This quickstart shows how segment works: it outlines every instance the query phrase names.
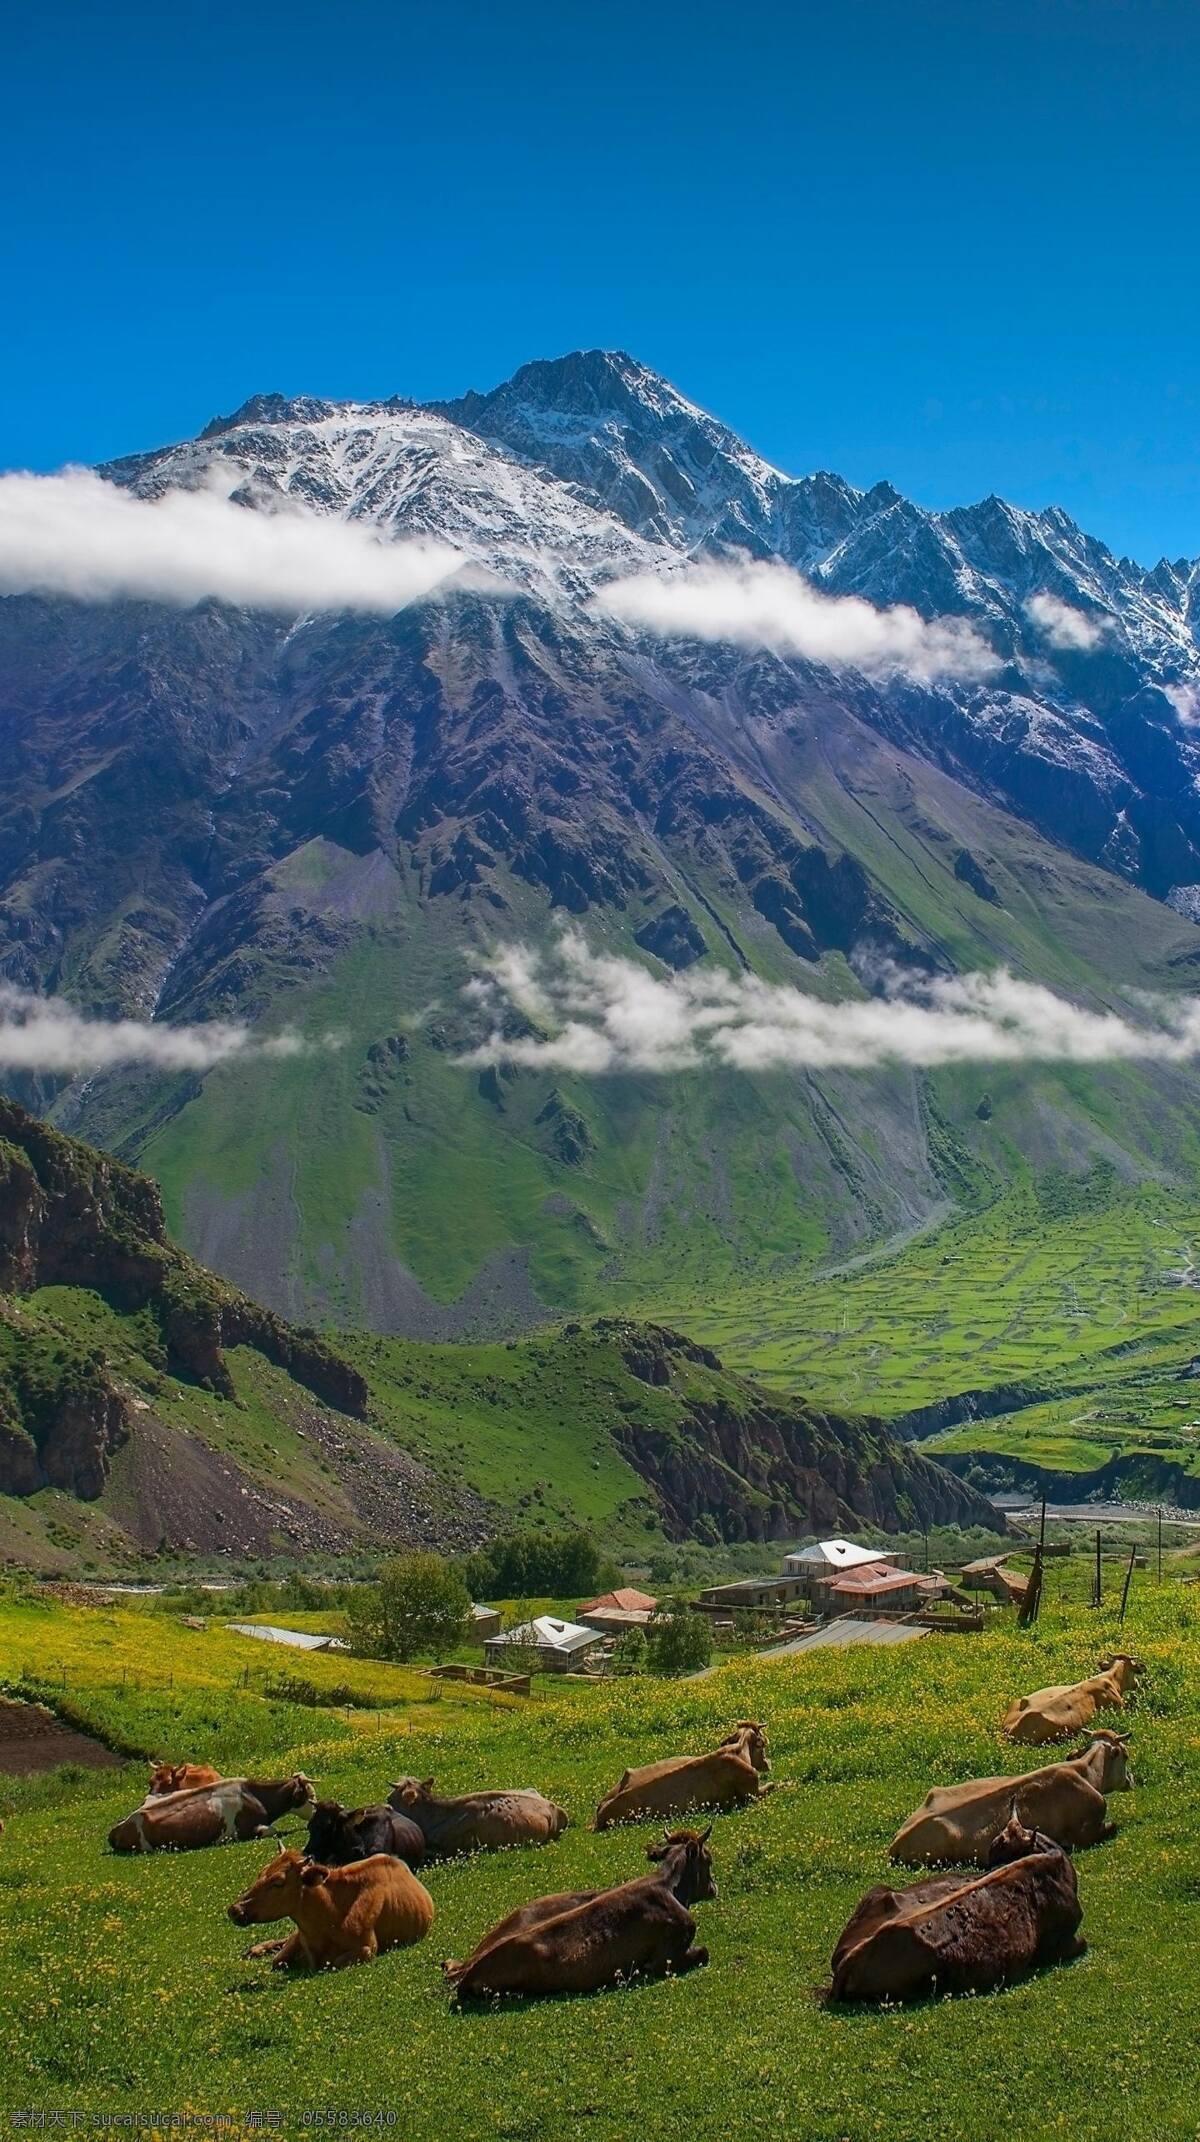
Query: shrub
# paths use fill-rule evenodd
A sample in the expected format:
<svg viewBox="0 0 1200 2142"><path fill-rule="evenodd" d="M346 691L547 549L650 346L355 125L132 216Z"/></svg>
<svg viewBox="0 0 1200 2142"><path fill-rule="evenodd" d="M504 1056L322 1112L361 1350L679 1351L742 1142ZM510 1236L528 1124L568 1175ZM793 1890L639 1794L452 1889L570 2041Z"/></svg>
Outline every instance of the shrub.
<svg viewBox="0 0 1200 2142"><path fill-rule="evenodd" d="M648 1641L644 1628L635 1624L621 1631L615 1643L611 1657L612 1671L618 1674L640 1674L645 1672L648 1652Z"/></svg>
<svg viewBox="0 0 1200 2142"><path fill-rule="evenodd" d="M713 1649L712 1632L706 1615L693 1611L686 1600L674 1599L666 1602L650 1622L647 1650L647 1664L652 1673L672 1677L698 1670L709 1664Z"/></svg>
<svg viewBox="0 0 1200 2142"><path fill-rule="evenodd" d="M407 1661L419 1653L436 1654L451 1650L463 1640L472 1603L459 1573L434 1553L416 1552L394 1558L382 1566L376 1583L355 1590L348 1600L348 1618L356 1648L378 1657Z"/></svg>

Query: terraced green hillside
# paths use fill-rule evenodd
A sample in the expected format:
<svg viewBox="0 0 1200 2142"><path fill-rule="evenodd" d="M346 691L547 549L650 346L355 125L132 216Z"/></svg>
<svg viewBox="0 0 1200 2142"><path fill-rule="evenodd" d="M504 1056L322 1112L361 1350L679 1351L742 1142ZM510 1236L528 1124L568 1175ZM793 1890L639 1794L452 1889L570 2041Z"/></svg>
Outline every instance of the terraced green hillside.
<svg viewBox="0 0 1200 2142"><path fill-rule="evenodd" d="M801 1387L819 1403L881 1412L936 1457L961 1469L978 1459L991 1486L1046 1485L1193 1503L1200 1500L1200 1306L1194 1255L1200 1236L1200 1203L1159 1185L1124 1186L1103 1163L1081 1177L1055 1172L884 1257L843 1268L812 1284L781 1285L773 1297L749 1287L707 1314L680 1310L684 1321L729 1358L747 1362L764 1381Z"/></svg>

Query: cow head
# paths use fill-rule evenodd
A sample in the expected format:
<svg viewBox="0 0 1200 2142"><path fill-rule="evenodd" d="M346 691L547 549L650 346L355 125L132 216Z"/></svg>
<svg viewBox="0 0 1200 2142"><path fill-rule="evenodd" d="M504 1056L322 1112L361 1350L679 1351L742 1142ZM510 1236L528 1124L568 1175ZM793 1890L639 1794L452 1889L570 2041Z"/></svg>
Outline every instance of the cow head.
<svg viewBox="0 0 1200 2142"><path fill-rule="evenodd" d="M1028 1829L1021 1823L1017 1814L1017 1803L1015 1795L1011 1804L1009 1821L993 1840L987 1856L987 1865L989 1869L1006 1865L1036 1853L1062 1850L1054 1841L1042 1833Z"/></svg>
<svg viewBox="0 0 1200 2142"><path fill-rule="evenodd" d="M329 1869L307 1860L298 1850L290 1849L282 1852L266 1867L247 1891L228 1908L228 1917L239 1927L272 1922L293 1915L305 1889L325 1879Z"/></svg>
<svg viewBox="0 0 1200 2142"><path fill-rule="evenodd" d="M167 1795L183 1788L184 1782L184 1765L161 1763L152 1764L148 1789L148 1797L157 1797Z"/></svg>
<svg viewBox="0 0 1200 2142"><path fill-rule="evenodd" d="M1099 1670L1103 1673L1111 1673L1122 1689L1132 1684L1145 1670L1143 1663L1130 1654L1118 1653L1101 1660Z"/></svg>
<svg viewBox="0 0 1200 2142"><path fill-rule="evenodd" d="M431 1776L422 1781L409 1777L398 1780L391 1787L388 1797L388 1804L394 1809L415 1815L422 1808L428 1806L433 1798L434 1780Z"/></svg>
<svg viewBox="0 0 1200 2142"><path fill-rule="evenodd" d="M719 1745L724 1750L736 1750L742 1753L760 1774L767 1774L770 1770L767 1735L760 1722L743 1720L738 1722Z"/></svg>
<svg viewBox="0 0 1200 2142"><path fill-rule="evenodd" d="M305 1774L297 1772L286 1782L285 1805L290 1808L302 1808L314 1805L316 1800L315 1789L311 1781Z"/></svg>
<svg viewBox="0 0 1200 2142"><path fill-rule="evenodd" d="M685 1906L701 1901L714 1900L719 1892L712 1871L712 1858L707 1845L713 1828L711 1824L702 1833L687 1828L665 1833L662 1842L647 1847L647 1858L662 1865L664 1879L678 1901Z"/></svg>
<svg viewBox="0 0 1200 2142"><path fill-rule="evenodd" d="M1100 1790L1107 1792L1132 1789L1135 1782L1128 1758L1128 1747L1130 1736L1101 1728L1092 1734L1088 1744L1088 1751L1098 1746L1104 1750L1104 1762Z"/></svg>
<svg viewBox="0 0 1200 2142"><path fill-rule="evenodd" d="M318 1801L314 1806L308 1822L306 1855L310 1860L319 1861L338 1851L343 1844L347 1825L347 1811L339 1801Z"/></svg>

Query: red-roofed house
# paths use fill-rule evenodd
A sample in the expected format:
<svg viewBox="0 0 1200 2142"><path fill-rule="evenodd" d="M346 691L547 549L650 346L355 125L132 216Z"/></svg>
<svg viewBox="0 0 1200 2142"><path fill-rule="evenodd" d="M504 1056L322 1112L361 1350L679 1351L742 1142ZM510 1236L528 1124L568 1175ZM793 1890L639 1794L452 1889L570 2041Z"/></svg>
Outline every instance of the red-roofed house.
<svg viewBox="0 0 1200 2142"><path fill-rule="evenodd" d="M657 1607L657 1599L631 1587L618 1587L578 1608L578 1619L582 1624L602 1632L643 1625L648 1622Z"/></svg>
<svg viewBox="0 0 1200 2142"><path fill-rule="evenodd" d="M860 1609L883 1609L902 1612L916 1607L921 1601L921 1583L915 1573L886 1566L876 1565L854 1569L832 1579L821 1588L834 1613Z"/></svg>

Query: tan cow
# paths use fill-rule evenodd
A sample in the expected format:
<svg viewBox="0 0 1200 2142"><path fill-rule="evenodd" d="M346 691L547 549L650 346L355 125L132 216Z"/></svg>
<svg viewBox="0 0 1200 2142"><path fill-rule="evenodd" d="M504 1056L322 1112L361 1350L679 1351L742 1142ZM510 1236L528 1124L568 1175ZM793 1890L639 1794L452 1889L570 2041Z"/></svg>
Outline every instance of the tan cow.
<svg viewBox="0 0 1200 2142"><path fill-rule="evenodd" d="M1009 1738L1027 1744L1041 1744L1072 1737L1090 1727L1099 1711L1124 1708L1125 1695L1144 1668L1129 1654L1117 1654L1102 1663L1097 1674L1074 1684L1053 1685L1016 1700L1004 1718L1003 1729Z"/></svg>
<svg viewBox="0 0 1200 2142"><path fill-rule="evenodd" d="M423 1834L428 1855L445 1857L482 1850L498 1850L515 1846L540 1845L556 1839L569 1826L566 1812L534 1788L487 1790L456 1796L437 1796L432 1776L422 1781L411 1778L397 1780L388 1795L388 1805L414 1822Z"/></svg>
<svg viewBox="0 0 1200 2142"><path fill-rule="evenodd" d="M239 1928L292 1918L297 1932L283 1940L256 1944L246 1953L251 1957L273 1954L275 1969L320 1970L367 1962L388 1950L415 1944L427 1936L436 1914L432 1897L404 1862L389 1854L379 1854L334 1869L306 1859L297 1849L284 1850L229 1909L229 1917Z"/></svg>
<svg viewBox="0 0 1200 2142"><path fill-rule="evenodd" d="M1046 1835L1067 1850L1085 1847L1113 1836L1116 1825L1107 1820L1106 1793L1130 1789L1134 1783L1127 1759L1127 1737L1103 1729L1093 1734L1082 1753L1018 1777L993 1777L929 1791L921 1806L902 1826L889 1848L892 1862L912 1866L951 1864L987 1865L990 1847L1013 1816L1026 1827Z"/></svg>
<svg viewBox="0 0 1200 2142"><path fill-rule="evenodd" d="M728 1807L750 1801L773 1789L761 1781L770 1768L766 1734L760 1723L742 1720L712 1753L696 1757L676 1757L625 1772L617 1785L601 1802L593 1825L597 1831L646 1816L667 1818L695 1807Z"/></svg>
<svg viewBox="0 0 1200 2142"><path fill-rule="evenodd" d="M549 1896L522 1907L490 1931L467 1960L443 1963L443 1970L460 1999L506 1994L545 1995L592 1992L638 1975L658 1977L685 1973L708 1962L708 1950L693 1944L697 1925L690 1906L717 1896L707 1831L681 1830L649 1848L647 1856L657 1864L653 1870L608 1890Z"/></svg>
<svg viewBox="0 0 1200 2142"><path fill-rule="evenodd" d="M223 1781L221 1772L209 1766L189 1763L173 1764L163 1762L152 1765L147 1797L154 1798L180 1791L218 1784Z"/></svg>
<svg viewBox="0 0 1200 2142"><path fill-rule="evenodd" d="M315 1800L313 1785L303 1774L278 1781L235 1779L149 1798L133 1813L114 1826L107 1840L114 1853L141 1853L162 1850L189 1850L230 1842L240 1842L269 1833L270 1825L286 1812L311 1806Z"/></svg>

